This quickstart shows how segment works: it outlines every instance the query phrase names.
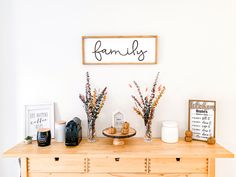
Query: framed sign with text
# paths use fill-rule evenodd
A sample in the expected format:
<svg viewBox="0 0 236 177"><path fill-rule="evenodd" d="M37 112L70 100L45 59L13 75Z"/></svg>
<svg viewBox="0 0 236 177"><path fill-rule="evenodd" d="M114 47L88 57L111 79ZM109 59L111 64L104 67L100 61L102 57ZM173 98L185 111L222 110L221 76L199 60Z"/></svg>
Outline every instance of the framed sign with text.
<svg viewBox="0 0 236 177"><path fill-rule="evenodd" d="M189 110L188 115L189 113L188 129L192 131L193 135L193 137L192 138L196 140L205 141L210 137L214 137L215 139L216 116L216 103L215 101L199 100L189 100Z"/></svg>
<svg viewBox="0 0 236 177"><path fill-rule="evenodd" d="M118 111L114 113L113 116L113 127L115 127L119 133L121 131L123 123L124 123L124 115L120 112Z"/></svg>
<svg viewBox="0 0 236 177"><path fill-rule="evenodd" d="M44 104L30 105L26 105L25 108L25 135L28 136L32 136L34 141L35 140L37 139L37 130L41 128L49 128L51 131L51 137L54 138L54 104L52 103L50 104Z"/></svg>
<svg viewBox="0 0 236 177"><path fill-rule="evenodd" d="M158 35L151 35L147 36L82 36L82 60L83 64L157 64L157 57L158 39Z"/></svg>

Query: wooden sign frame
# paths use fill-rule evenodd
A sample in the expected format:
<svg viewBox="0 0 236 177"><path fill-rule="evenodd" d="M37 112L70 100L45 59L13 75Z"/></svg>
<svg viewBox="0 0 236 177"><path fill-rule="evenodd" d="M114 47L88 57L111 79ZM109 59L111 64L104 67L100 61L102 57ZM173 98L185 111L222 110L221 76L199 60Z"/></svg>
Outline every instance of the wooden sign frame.
<svg viewBox="0 0 236 177"><path fill-rule="evenodd" d="M212 137L216 138L215 137L216 129L216 101L206 100L189 100L188 107L188 130L190 130L193 132L193 138L194 140L203 141L207 141L207 138L203 138L203 137L198 138L194 137L196 136L192 130L191 123L192 116L191 113L192 105L195 101L196 103L195 108L197 113L197 109L200 112L198 116L199 120L201 118L202 123L206 118L206 116L209 122L210 120L214 122L214 124L215 125L211 126L211 132L212 131L214 135ZM213 111L215 113L213 113L212 117L206 115L202 115L202 118L201 115L203 110L207 112L208 113L206 110L210 110L212 109ZM209 105L209 103L213 104L213 105L213 109L212 106L212 105ZM202 132L202 131L204 128L200 131ZM214 130L212 130L213 127ZM200 104L201 103L203 104Z"/></svg>
<svg viewBox="0 0 236 177"><path fill-rule="evenodd" d="M87 65L104 65L123 64L157 64L158 50L158 36L156 35L138 35L134 36L82 36L82 64ZM145 40L145 38L148 39L152 38L155 40L154 45L156 45L151 47L155 49L154 53L153 51L152 53L153 59L145 59L148 60L152 60L150 61L144 62L146 61L137 61L135 62L131 61L126 62L122 62L123 59L118 60L120 61L108 62L104 62L100 61L90 62L86 60L86 55L87 55L86 51L86 47L85 47L87 38L88 39L104 39L102 40L111 39L133 39L131 38L136 39ZM109 48L110 49L102 49L105 50L108 54L109 52L109 57L115 57L113 56L118 54L116 53L122 52L118 50ZM127 50L125 54L127 54L129 49L127 48L131 46L125 46L124 49ZM135 54L131 52L129 51L132 58ZM94 46L94 51L92 52L95 52L95 48ZM136 51L134 52L138 52L140 51ZM119 56L123 57L122 55ZM133 43L132 46L133 48Z"/></svg>

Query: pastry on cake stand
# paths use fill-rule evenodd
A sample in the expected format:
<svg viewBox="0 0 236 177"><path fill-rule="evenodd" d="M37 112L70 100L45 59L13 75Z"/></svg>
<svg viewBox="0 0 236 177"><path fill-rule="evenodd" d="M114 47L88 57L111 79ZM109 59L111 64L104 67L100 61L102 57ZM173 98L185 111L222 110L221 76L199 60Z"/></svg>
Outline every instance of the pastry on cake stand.
<svg viewBox="0 0 236 177"><path fill-rule="evenodd" d="M129 138L135 135L136 135L136 130L132 128L129 128L129 130L127 134L122 134L121 132L111 133L110 133L109 129L111 128L107 128L102 131L103 135L109 137L109 138L113 138L113 145L122 145L124 144L124 140L125 138Z"/></svg>

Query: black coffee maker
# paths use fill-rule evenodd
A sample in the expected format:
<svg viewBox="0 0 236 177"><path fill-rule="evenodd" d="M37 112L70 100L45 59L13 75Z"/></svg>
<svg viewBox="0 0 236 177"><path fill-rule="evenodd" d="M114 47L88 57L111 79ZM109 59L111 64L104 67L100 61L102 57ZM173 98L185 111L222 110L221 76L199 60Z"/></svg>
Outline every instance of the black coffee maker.
<svg viewBox="0 0 236 177"><path fill-rule="evenodd" d="M67 123L65 130L65 145L68 146L76 146L81 142L82 138L82 131L81 120L79 118L75 117L75 118Z"/></svg>

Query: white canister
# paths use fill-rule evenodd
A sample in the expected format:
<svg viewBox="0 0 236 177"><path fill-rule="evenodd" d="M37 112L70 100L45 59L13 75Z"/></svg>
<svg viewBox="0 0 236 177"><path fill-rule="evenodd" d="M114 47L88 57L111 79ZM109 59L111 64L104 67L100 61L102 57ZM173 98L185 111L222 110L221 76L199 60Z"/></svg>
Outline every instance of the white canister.
<svg viewBox="0 0 236 177"><path fill-rule="evenodd" d="M173 121L163 121L162 124L161 135L161 139L163 142L170 143L177 143L178 141L178 126L177 122Z"/></svg>
<svg viewBox="0 0 236 177"><path fill-rule="evenodd" d="M56 142L64 142L65 140L65 133L66 121L60 120L61 121L56 121L55 126L55 136Z"/></svg>

